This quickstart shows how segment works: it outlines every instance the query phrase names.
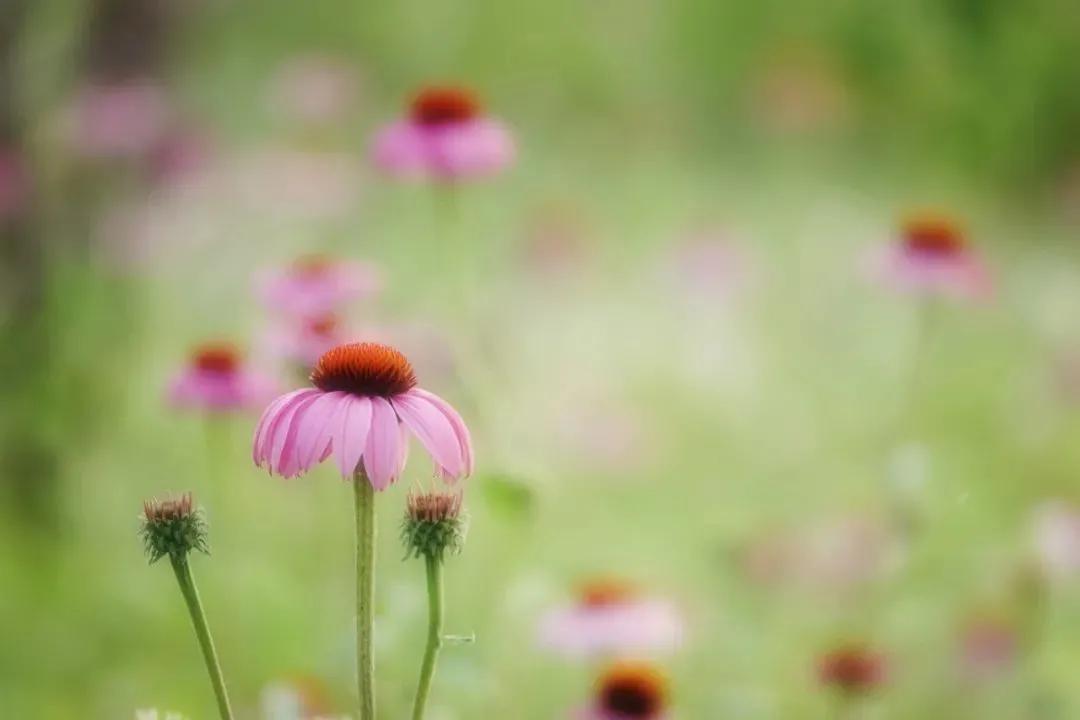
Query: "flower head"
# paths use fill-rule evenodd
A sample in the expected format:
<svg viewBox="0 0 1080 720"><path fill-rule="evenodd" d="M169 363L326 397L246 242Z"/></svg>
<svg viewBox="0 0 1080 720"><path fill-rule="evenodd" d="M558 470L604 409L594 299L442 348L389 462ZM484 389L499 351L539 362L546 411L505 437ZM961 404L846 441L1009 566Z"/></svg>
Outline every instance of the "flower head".
<svg viewBox="0 0 1080 720"><path fill-rule="evenodd" d="M384 489L396 480L405 466L409 433L415 435L434 460L436 473L450 482L472 474L473 458L470 434L459 414L441 398L417 386L416 376L407 358L395 349L378 343L360 342L334 347L319 359L311 375L312 388L297 390L277 398L265 410L256 429L253 446L254 463L286 478L300 475L334 454L343 477L348 478L361 469L377 491Z"/></svg>
<svg viewBox="0 0 1080 720"><path fill-rule="evenodd" d="M538 640L541 646L569 657L584 657L609 654L634 653L664 653L673 651L681 646L683 635L683 620L674 606L666 600L647 596L630 583L614 578L602 578L581 584L575 603L554 608L542 617L539 625Z"/></svg>
<svg viewBox="0 0 1080 720"><path fill-rule="evenodd" d="M266 342L269 352L292 366L304 368L305 374L309 373L322 355L331 349L347 341L348 331L344 328L340 317L334 314L326 315L287 321L276 325L269 329Z"/></svg>
<svg viewBox="0 0 1080 720"><path fill-rule="evenodd" d="M922 295L951 297L969 300L985 299L992 290L988 273L980 258L969 245L962 227L949 216L937 213L918 213L910 216L902 223L899 236L896 241L876 251L869 259L869 271L873 278L885 285L900 291Z"/></svg>
<svg viewBox="0 0 1080 720"><path fill-rule="evenodd" d="M514 142L507 129L500 123L486 116L476 95L468 89L451 86L433 86L421 90L410 103L408 118L393 123L382 130L375 139L373 152L376 165L390 174L448 180L455 180L492 174L511 164L515 154Z"/></svg>
<svg viewBox="0 0 1080 720"><path fill-rule="evenodd" d="M169 390L169 400L176 407L197 409L216 412L240 410L256 406L274 393L274 384L271 379L245 366L242 356L238 349L229 343L212 342L196 348L187 365L173 380Z"/></svg>
<svg viewBox="0 0 1080 720"><path fill-rule="evenodd" d="M194 550L208 554L207 533L207 526L202 510L194 506L191 492L178 497L161 500L154 499L145 501L143 507L142 526L140 532L149 561L153 563L167 555L175 559L181 559Z"/></svg>
<svg viewBox="0 0 1080 720"><path fill-rule="evenodd" d="M583 715L584 720L659 720L665 717L668 700L667 680L653 665L636 661L623 661L610 667L597 681L594 702Z"/></svg>
<svg viewBox="0 0 1080 720"><path fill-rule="evenodd" d="M818 675L821 682L828 686L837 688L848 694L864 694L885 683L887 667L884 656L861 645L854 644L838 647L827 653L818 662Z"/></svg>
<svg viewBox="0 0 1080 720"><path fill-rule="evenodd" d="M458 493L421 492L409 494L405 516L402 526L402 539L406 549L406 557L429 557L441 560L447 552L458 554L463 547L467 530L467 520L462 514L462 495Z"/></svg>
<svg viewBox="0 0 1080 720"><path fill-rule="evenodd" d="M96 84L83 88L75 100L73 111L73 124L71 141L78 153L85 157L96 158L128 158L141 156L150 151L162 135L169 121L171 112L163 90L157 85L148 81L137 81L132 83Z"/></svg>
<svg viewBox="0 0 1080 720"><path fill-rule="evenodd" d="M299 258L289 265L263 274L259 279L261 298L271 311L291 319L318 320L340 313L348 303L372 297L381 289L382 280L378 271L374 266L362 263L343 261L320 255L312 255Z"/></svg>

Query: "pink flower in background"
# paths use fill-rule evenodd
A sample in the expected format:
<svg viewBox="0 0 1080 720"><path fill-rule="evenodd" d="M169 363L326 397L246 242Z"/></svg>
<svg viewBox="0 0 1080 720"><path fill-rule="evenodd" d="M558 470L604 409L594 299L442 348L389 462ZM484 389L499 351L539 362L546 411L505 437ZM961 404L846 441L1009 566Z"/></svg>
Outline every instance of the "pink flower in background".
<svg viewBox="0 0 1080 720"><path fill-rule="evenodd" d="M307 56L292 59L283 65L274 80L271 91L271 103L275 110L282 112L292 120L305 124L324 125L343 120L355 106L357 94L358 80L354 71L347 63L331 57Z"/></svg>
<svg viewBox="0 0 1080 720"><path fill-rule="evenodd" d="M331 349L348 341L347 333L337 316L332 314L319 317L303 318L273 327L269 332L267 342L271 354L292 365L310 369L314 366L320 357Z"/></svg>
<svg viewBox="0 0 1080 720"><path fill-rule="evenodd" d="M88 86L81 90L75 101L72 120L72 143L76 152L86 157L97 158L128 158L143 155L151 150L161 137L168 123L170 113L164 90L147 80L125 84L98 84Z"/></svg>
<svg viewBox="0 0 1080 720"><path fill-rule="evenodd" d="M207 168L213 155L213 150L210 142L204 134L192 128L173 128L162 134L150 149L146 158L147 172L151 181L161 184L165 183L172 184L183 182L197 176L199 171Z"/></svg>
<svg viewBox="0 0 1080 720"><path fill-rule="evenodd" d="M793 529L783 528L763 533L738 548L736 561L748 579L765 586L783 586L830 593L844 592L859 588L881 576L895 559L899 546L887 527L870 516L852 514Z"/></svg>
<svg viewBox="0 0 1080 720"><path fill-rule="evenodd" d="M668 681L659 670L650 664L639 661L622 661L608 668L599 679L596 685L594 698L590 705L575 714L576 720L662 720L667 717L668 695Z"/></svg>
<svg viewBox="0 0 1080 720"><path fill-rule="evenodd" d="M253 460L257 465L283 477L299 476L334 454L343 477L348 478L361 467L375 490L384 490L397 479L405 466L409 432L416 436L434 460L437 474L450 482L473 473L473 455L470 434L458 413L440 397L418 387L413 369L406 357L392 347L374 343L353 343L333 348L319 359L310 378L314 388L295 390L274 400L263 413L253 439Z"/></svg>
<svg viewBox="0 0 1080 720"><path fill-rule="evenodd" d="M746 259L727 234L721 230L712 229L696 232L674 249L672 267L675 280L681 290L693 298L710 299L728 297L745 282L747 271Z"/></svg>
<svg viewBox="0 0 1080 720"><path fill-rule="evenodd" d="M952 219L944 216L927 214L914 216L904 224L900 238L888 246L879 249L869 258L868 269L874 280L898 291L933 297L948 297L967 300L986 300L993 291L988 272L981 259L969 246L962 230Z"/></svg>
<svg viewBox="0 0 1080 720"><path fill-rule="evenodd" d="M14 215L21 210L29 194L28 181L24 165L20 157L13 149L0 147L0 220Z"/></svg>
<svg viewBox="0 0 1080 720"><path fill-rule="evenodd" d="M264 302L270 310L288 317L303 319L320 319L337 313L349 302L368 298L376 294L381 288L381 276L374 266L363 263L337 260L321 256L308 256L297 260L289 266L265 273L259 279L260 292Z"/></svg>
<svg viewBox="0 0 1080 720"><path fill-rule="evenodd" d="M884 655L859 644L839 646L820 658L818 662L818 676L821 683L826 686L835 688L849 695L863 695L884 684L887 678L887 663Z"/></svg>
<svg viewBox="0 0 1080 720"><path fill-rule="evenodd" d="M973 680L984 680L996 678L1014 668L1018 660L1019 646L1018 637L1014 628L1005 622L990 618L982 618L969 623L962 633L960 644L960 669L965 676Z"/></svg>
<svg viewBox="0 0 1080 720"><path fill-rule="evenodd" d="M471 91L454 87L431 87L421 91L412 102L409 117L390 124L376 136L373 151L374 161L379 168L390 174L452 181L493 174L509 165L514 159L516 152L514 142L508 130L499 122L484 115L477 99Z"/></svg>
<svg viewBox="0 0 1080 720"><path fill-rule="evenodd" d="M1051 500L1040 505L1034 512L1033 525L1033 542L1035 553L1043 572L1049 579L1061 581L1075 579L1080 573L1080 508L1062 500Z"/></svg>
<svg viewBox="0 0 1080 720"><path fill-rule="evenodd" d="M633 587L620 581L600 580L584 585L575 604L553 609L541 618L538 631L538 642L543 647L569 657L583 657L632 653L666 653L674 651L681 646L683 637L683 621L673 604L661 599L641 596Z"/></svg>
<svg viewBox="0 0 1080 720"><path fill-rule="evenodd" d="M240 353L235 347L224 343L207 344L196 350L189 363L171 383L168 394L169 400L175 407L215 412L236 411L257 407L273 395L276 389L271 379L257 372L244 367Z"/></svg>

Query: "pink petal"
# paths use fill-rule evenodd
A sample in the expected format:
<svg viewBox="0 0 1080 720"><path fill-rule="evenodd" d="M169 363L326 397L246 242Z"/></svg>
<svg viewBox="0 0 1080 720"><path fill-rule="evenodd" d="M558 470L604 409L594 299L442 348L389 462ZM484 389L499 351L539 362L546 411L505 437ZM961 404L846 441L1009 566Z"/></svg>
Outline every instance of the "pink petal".
<svg viewBox="0 0 1080 720"><path fill-rule="evenodd" d="M339 414L332 422L331 427L333 431L332 441L333 451L336 455L340 471L345 479L351 478L359 463L368 439L372 422L372 404L369 398L349 396L339 407Z"/></svg>
<svg viewBox="0 0 1080 720"><path fill-rule="evenodd" d="M337 416L338 410L347 396L345 392L330 392L322 395L307 408L301 421L296 443L296 460L301 471L306 471L315 464L331 441L332 431L331 421Z"/></svg>
<svg viewBox="0 0 1080 720"><path fill-rule="evenodd" d="M283 426L276 429L271 454L271 467L280 475L287 478L299 475L301 471L296 454L297 439L301 428L305 425L305 419L309 408L322 397L322 392L317 392L292 404L285 412L290 412L290 416L285 422Z"/></svg>
<svg viewBox="0 0 1080 720"><path fill-rule="evenodd" d="M463 473L464 465L461 446L453 426L445 414L428 401L420 397L403 394L393 398L391 402L401 418L417 437L433 458L436 464L447 475L457 478Z"/></svg>
<svg viewBox="0 0 1080 720"><path fill-rule="evenodd" d="M256 438L254 453L258 465L271 464L273 440L283 422L291 416L291 412L297 404L319 392L313 389L303 389L279 398L280 404L275 401L275 406L271 417L269 407L265 416L265 422Z"/></svg>
<svg viewBox="0 0 1080 720"><path fill-rule="evenodd" d="M462 418L445 400L434 394L420 388L415 388L404 394L418 397L432 404L445 415L453 428L459 445L464 466L462 476L468 476L472 474L474 469L473 451L470 433Z"/></svg>
<svg viewBox="0 0 1080 720"><path fill-rule="evenodd" d="M371 397L372 411L371 429L363 455L365 470L375 490L384 490L400 475L402 455L400 449L401 439L401 432L398 418L391 404L383 397Z"/></svg>

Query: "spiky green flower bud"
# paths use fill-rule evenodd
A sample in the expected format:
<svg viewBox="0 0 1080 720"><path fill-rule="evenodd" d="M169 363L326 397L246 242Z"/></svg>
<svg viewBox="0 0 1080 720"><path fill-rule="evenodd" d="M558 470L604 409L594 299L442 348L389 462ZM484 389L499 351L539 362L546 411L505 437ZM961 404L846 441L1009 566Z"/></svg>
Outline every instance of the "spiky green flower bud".
<svg viewBox="0 0 1080 720"><path fill-rule="evenodd" d="M407 506L401 534L406 550L406 558L423 556L442 560L447 551L454 554L460 553L464 545L468 525L467 518L462 512L462 495L455 493L433 493L410 493L407 500Z"/></svg>
<svg viewBox="0 0 1080 720"><path fill-rule="evenodd" d="M154 499L144 502L143 509L142 526L140 532L148 558L151 564L166 556L179 560L184 558L194 549L209 555L207 535L208 528L202 509L194 505L191 493L186 493L180 497L161 500Z"/></svg>

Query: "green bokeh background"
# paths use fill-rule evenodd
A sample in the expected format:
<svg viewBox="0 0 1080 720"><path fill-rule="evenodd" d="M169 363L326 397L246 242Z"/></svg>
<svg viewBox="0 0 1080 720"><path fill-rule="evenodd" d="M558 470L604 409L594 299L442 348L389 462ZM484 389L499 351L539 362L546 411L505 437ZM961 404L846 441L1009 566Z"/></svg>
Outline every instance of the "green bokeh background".
<svg viewBox="0 0 1080 720"><path fill-rule="evenodd" d="M1031 509L1047 497L1080 497L1080 415L1059 381L1060 367L1080 343L1080 90L1080 13L1066 0L747 2L203 2L168 9L152 72L213 138L216 162L241 162L271 149L344 155L360 180L348 210L326 217L230 194L161 195L123 167L84 167L58 137L66 100L88 72L87 47L113 3L42 1L11 8L5 56L7 114L37 180L32 217L8 241L3 275L12 292L0 297L3 471L0 516L0 715L16 718L130 718L135 707L173 708L194 719L213 717L213 702L174 580L164 565L147 567L136 535L143 498L191 488L210 516L213 556L192 561L240 718L254 718L260 689L283 677L317 677L341 712L351 707L351 493L329 467L286 483L252 468L248 445L255 418L204 419L171 411L162 400L170 375L199 341L226 336L252 348L267 319L251 290L255 271L314 251L373 261L384 269L388 286L379 301L353 309L357 322L414 325L446 345L455 370L420 375L422 384L458 405L475 434L479 474L466 486L472 526L466 552L447 565L448 629L478 642L445 650L433 693L431 718L557 719L587 699L596 668L533 651L536 619L587 575L623 575L677 602L687 615L687 646L669 661L675 718L833 718L834 701L815 684L815 658L840 638L867 639L890 655L892 680L865 708L868 718L1080 718L1080 587L1056 586L1033 606L1016 589L1030 562ZM458 188L449 208L430 187L389 183L366 163L367 141L419 85L436 79L469 83L517 134L521 157L497 180ZM755 586L738 569L738 548L778 528L811 527L851 516L887 523L890 468L902 446L925 461L927 479L914 493L924 522L901 558L858 589L832 592ZM988 305L937 305L918 360L919 306L866 283L857 270L862 252L890 236L900 213L926 204L956 212L994 271L998 293ZM403 482L379 498L378 652L382 718L405 717L424 641L422 564L402 561L396 538L406 490L430 471L417 448ZM290 57L332 55L356 70L360 100L347 123L315 133L297 130L266 100L276 72ZM687 231L702 225L725 229L745 257L746 275L732 292L688 298L670 268ZM957 636L968 619L991 611L1020 627L1024 648L1016 669L988 684L965 683L957 673ZM544 217L570 223L579 252L552 271L523 250ZM114 209L148 209L150 239L118 251L99 228ZM614 433L617 451L594 450Z"/></svg>

